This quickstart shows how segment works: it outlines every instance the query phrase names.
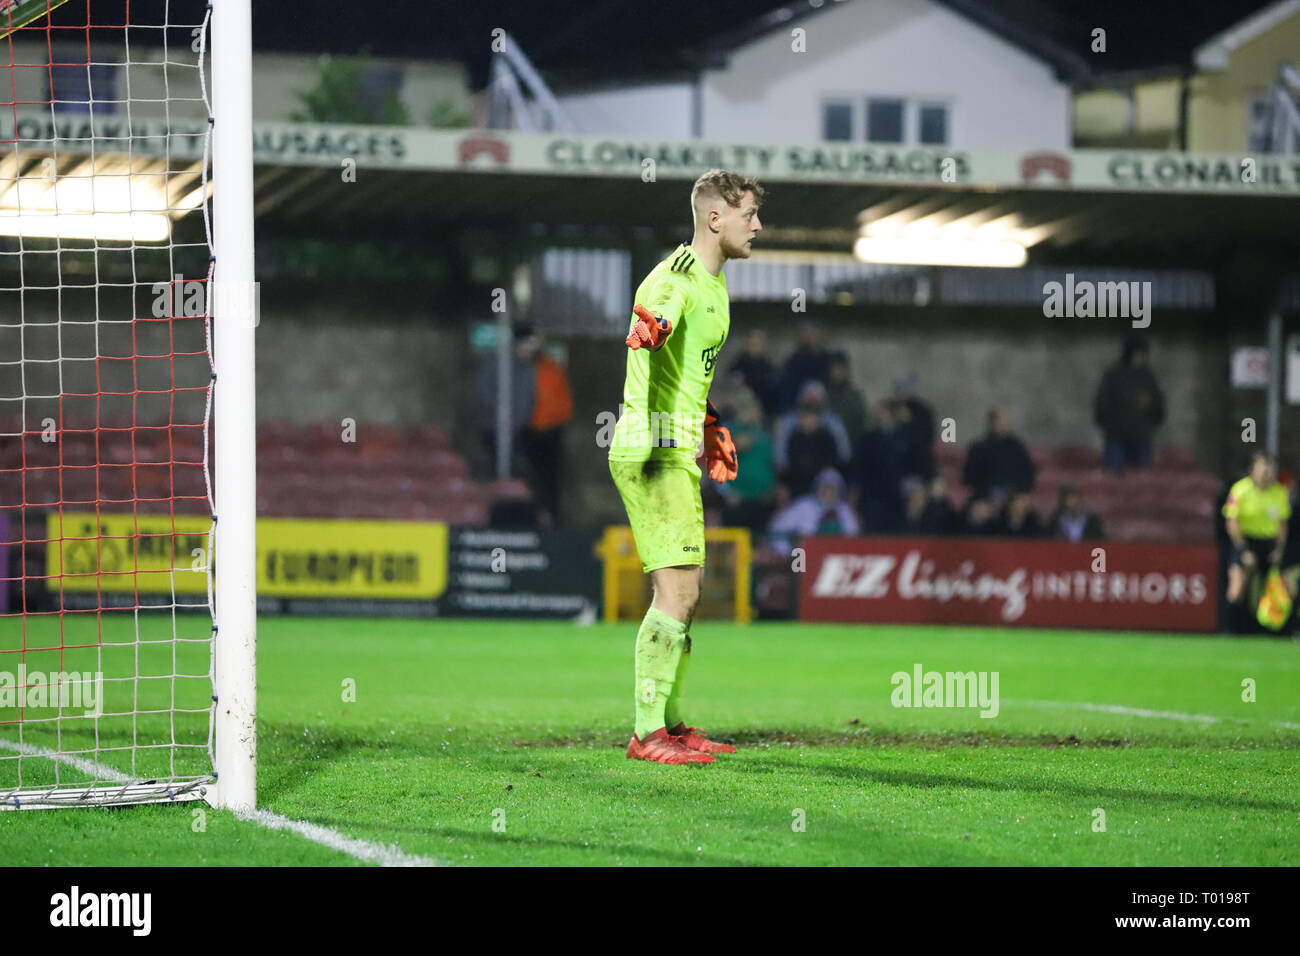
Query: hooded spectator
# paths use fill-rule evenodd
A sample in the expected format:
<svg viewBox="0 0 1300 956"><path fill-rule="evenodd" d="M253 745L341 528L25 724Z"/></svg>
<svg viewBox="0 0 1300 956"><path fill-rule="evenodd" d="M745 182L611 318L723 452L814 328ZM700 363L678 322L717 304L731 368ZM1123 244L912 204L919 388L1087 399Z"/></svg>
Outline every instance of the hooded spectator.
<svg viewBox="0 0 1300 956"><path fill-rule="evenodd" d="M774 517L770 529L773 534L790 535L837 535L852 536L858 534L859 528L857 517L844 499L845 480L834 468L827 468L816 476L813 491L795 498L788 506Z"/></svg>
<svg viewBox="0 0 1300 956"><path fill-rule="evenodd" d="M1106 467L1120 474L1128 467L1144 469L1150 466L1154 433L1165 419L1165 399L1148 362L1149 354L1145 338L1133 334L1125 341L1121 359L1104 373L1096 394L1094 405L1094 420L1103 432Z"/></svg>

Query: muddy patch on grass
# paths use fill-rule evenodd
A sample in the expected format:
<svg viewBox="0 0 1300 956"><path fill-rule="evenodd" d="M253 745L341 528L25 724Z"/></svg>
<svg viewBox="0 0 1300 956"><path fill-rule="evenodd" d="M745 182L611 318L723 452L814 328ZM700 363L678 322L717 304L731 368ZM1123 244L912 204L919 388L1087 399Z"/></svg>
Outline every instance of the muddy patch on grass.
<svg viewBox="0 0 1300 956"><path fill-rule="evenodd" d="M710 738L719 742L757 749L854 746L866 748L912 746L936 749L960 747L1032 747L1046 749L1082 748L1124 748L1134 745L1130 739L1109 737L1081 738L1075 735L914 732L898 732L859 726L855 720L847 730L803 729L792 731L773 729L748 729L727 733L710 731ZM513 746L523 748L579 748L592 749L609 747L626 748L629 738L615 732L593 732L575 736L556 736L513 741Z"/></svg>

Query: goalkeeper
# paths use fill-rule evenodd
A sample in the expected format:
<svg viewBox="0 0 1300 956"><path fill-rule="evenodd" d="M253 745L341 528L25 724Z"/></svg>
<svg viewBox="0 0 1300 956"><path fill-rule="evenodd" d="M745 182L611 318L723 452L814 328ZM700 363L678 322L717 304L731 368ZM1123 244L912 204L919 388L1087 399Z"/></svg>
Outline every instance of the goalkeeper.
<svg viewBox="0 0 1300 956"><path fill-rule="evenodd" d="M712 741L686 722L682 704L683 682L691 655L690 625L699 596L704 558L704 525L698 460L702 459L715 482L735 479L738 465L736 449L707 396L729 327L728 297L722 267L728 259L748 258L752 241L762 227L757 213L764 191L754 180L715 168L696 180L691 195L695 235L658 264L638 287L629 336L623 404L609 452L611 474L624 503L643 568L652 578L654 597L637 634L635 653L635 727L626 757L669 764L713 763L716 753L733 753L735 748Z"/></svg>

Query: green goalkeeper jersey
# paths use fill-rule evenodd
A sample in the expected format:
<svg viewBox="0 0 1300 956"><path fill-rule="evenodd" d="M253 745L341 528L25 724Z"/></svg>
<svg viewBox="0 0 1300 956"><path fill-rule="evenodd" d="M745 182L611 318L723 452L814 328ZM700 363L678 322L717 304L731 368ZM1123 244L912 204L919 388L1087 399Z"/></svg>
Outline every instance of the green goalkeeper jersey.
<svg viewBox="0 0 1300 956"><path fill-rule="evenodd" d="M672 322L672 333L658 352L644 348L628 351L623 402L608 456L613 461L642 461L653 458L693 462L701 443L706 404L718 358L729 329L729 310L725 275L712 276L698 262L689 244L682 244L654 268L636 290L635 303Z"/></svg>

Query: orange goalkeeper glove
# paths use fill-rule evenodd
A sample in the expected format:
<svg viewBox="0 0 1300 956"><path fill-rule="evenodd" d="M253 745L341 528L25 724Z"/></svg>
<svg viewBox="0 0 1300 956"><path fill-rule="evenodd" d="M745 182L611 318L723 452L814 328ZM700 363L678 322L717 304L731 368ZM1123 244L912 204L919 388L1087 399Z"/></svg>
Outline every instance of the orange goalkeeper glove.
<svg viewBox="0 0 1300 956"><path fill-rule="evenodd" d="M701 457L706 464L709 477L716 482L734 481L738 473L738 453L728 428L721 424L717 411L710 401L706 401L706 415L704 425L703 453Z"/></svg>
<svg viewBox="0 0 1300 956"><path fill-rule="evenodd" d="M660 349L672 331L672 322L654 314L641 305L635 305L633 311L637 318L625 343L632 351L644 347L653 351Z"/></svg>

